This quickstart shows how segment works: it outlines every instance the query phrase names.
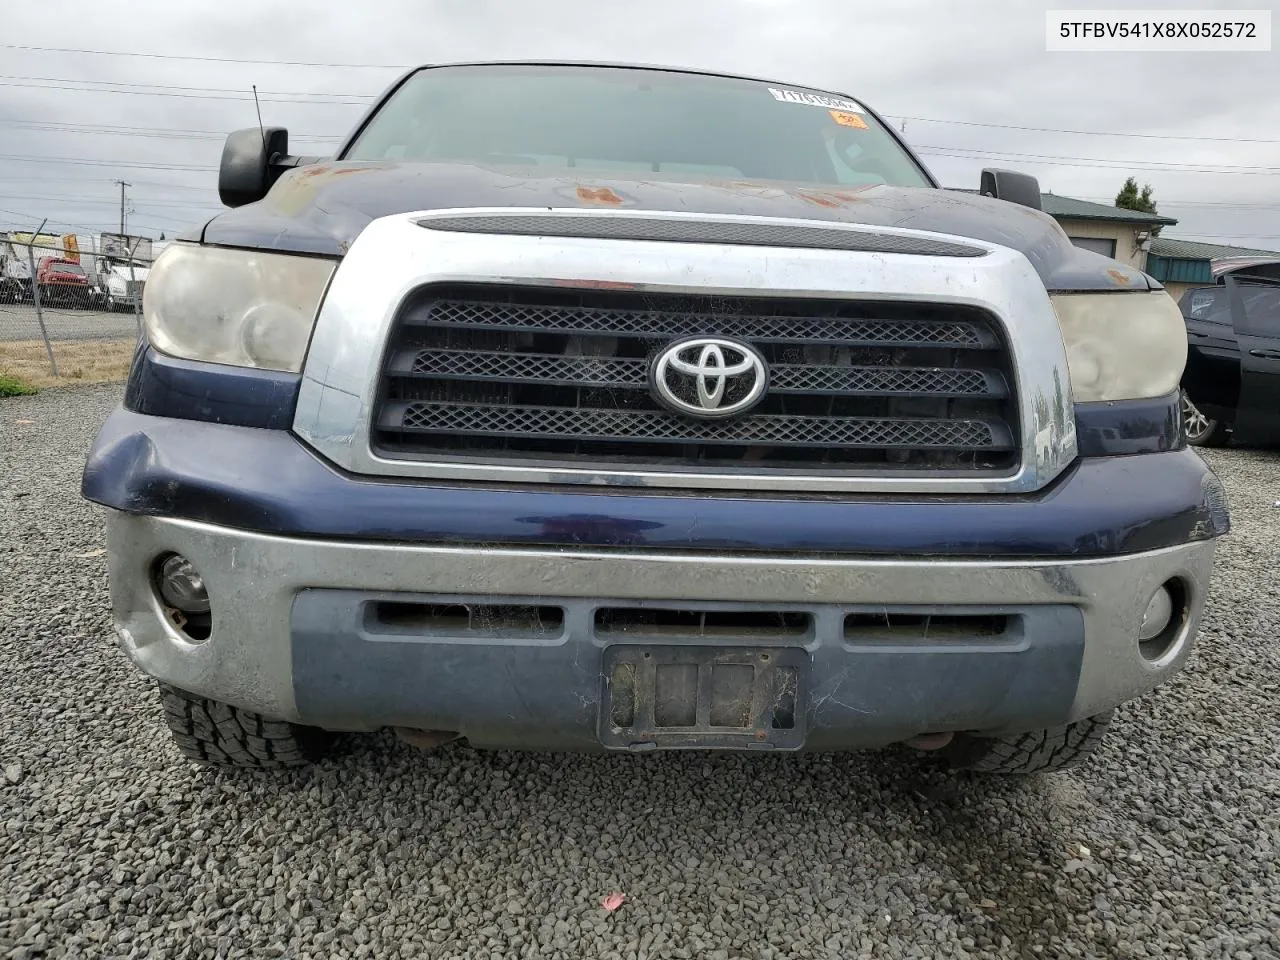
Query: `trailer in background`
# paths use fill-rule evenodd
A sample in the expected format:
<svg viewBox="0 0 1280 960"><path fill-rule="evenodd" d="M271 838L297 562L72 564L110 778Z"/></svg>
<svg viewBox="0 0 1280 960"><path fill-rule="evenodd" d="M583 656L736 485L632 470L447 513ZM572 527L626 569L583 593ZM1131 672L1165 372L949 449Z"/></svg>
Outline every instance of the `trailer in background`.
<svg viewBox="0 0 1280 960"><path fill-rule="evenodd" d="M41 261L49 258L69 259L74 263L80 263L79 251L82 245L80 239L73 235L11 231L0 234L0 302L29 302L33 299L32 288L33 272L38 272Z"/></svg>

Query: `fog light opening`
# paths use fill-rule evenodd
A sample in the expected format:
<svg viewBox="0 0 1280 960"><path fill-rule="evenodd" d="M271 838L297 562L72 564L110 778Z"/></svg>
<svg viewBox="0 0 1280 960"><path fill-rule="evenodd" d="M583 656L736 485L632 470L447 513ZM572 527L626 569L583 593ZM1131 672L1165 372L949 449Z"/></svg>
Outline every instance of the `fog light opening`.
<svg viewBox="0 0 1280 960"><path fill-rule="evenodd" d="M154 566L153 579L154 589L166 616L174 627L196 642L207 640L211 633L210 600L202 577L190 561L179 554L167 554L158 558Z"/></svg>
<svg viewBox="0 0 1280 960"><path fill-rule="evenodd" d="M1139 627L1138 637L1140 654L1149 664L1163 667L1177 656L1185 636L1185 627L1189 616L1188 589L1183 580L1175 578L1165 582L1150 598Z"/></svg>

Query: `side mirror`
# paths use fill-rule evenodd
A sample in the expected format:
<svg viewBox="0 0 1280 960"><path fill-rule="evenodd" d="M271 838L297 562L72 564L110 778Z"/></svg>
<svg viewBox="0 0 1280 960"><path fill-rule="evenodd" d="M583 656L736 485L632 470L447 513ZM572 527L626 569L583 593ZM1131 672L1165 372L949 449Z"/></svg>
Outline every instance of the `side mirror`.
<svg viewBox="0 0 1280 960"><path fill-rule="evenodd" d="M983 169L980 179L980 193L985 196L989 196L1026 206L1038 210L1042 209L1040 188L1036 177L1008 170L992 169Z"/></svg>
<svg viewBox="0 0 1280 960"><path fill-rule="evenodd" d="M265 196L278 175L277 163L288 156L288 132L285 128L272 127L261 129L255 127L237 131L228 136L222 153L219 176L219 194L223 205L236 207L257 201Z"/></svg>

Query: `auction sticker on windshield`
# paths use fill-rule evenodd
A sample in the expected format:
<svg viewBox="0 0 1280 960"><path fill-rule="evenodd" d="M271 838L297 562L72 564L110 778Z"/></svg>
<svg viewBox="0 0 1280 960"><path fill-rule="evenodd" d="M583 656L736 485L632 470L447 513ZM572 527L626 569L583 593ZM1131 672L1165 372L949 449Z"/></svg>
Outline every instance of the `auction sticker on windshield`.
<svg viewBox="0 0 1280 960"><path fill-rule="evenodd" d="M865 130L869 128L861 116L856 113L836 110L830 110L829 112L832 118L837 124L848 127Z"/></svg>
<svg viewBox="0 0 1280 960"><path fill-rule="evenodd" d="M804 104L858 113L865 113L865 109L857 103L849 99L779 88L769 87L768 90L775 100L783 102Z"/></svg>

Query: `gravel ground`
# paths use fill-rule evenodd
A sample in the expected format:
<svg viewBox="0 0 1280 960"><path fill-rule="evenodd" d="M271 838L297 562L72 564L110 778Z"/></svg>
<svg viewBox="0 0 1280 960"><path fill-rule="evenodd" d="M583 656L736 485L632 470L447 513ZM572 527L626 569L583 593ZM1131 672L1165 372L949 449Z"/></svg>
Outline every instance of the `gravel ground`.
<svg viewBox="0 0 1280 960"><path fill-rule="evenodd" d="M1280 955L1280 660L1276 639L1280 621L1280 453L1234 450L1208 453L1231 493L1236 529L1225 542L1201 647L1180 679L1122 712L1111 737L1084 770L1014 783L952 777L904 752L832 758L660 755L598 757L412 750L389 737L362 738L318 769L279 777L206 772L182 762L167 741L152 689L118 654L109 628L100 516L77 496L82 457L119 387L68 389L0 403L0 767L0 957L559 957L570 958L1225 957L1260 960ZM600 898L616 890L628 898L615 913L603 911Z"/></svg>

